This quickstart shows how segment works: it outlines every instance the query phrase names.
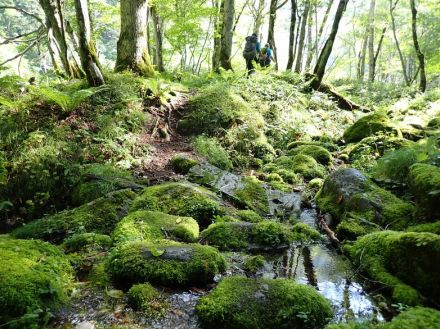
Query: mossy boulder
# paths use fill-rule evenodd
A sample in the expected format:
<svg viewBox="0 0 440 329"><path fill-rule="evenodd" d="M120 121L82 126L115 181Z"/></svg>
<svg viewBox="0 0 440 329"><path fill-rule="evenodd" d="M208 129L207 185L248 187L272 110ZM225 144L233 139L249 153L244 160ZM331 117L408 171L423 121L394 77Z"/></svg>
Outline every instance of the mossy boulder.
<svg viewBox="0 0 440 329"><path fill-rule="evenodd" d="M259 214L252 210L238 210L235 215L242 221L246 222L257 223L263 221L263 219Z"/></svg>
<svg viewBox="0 0 440 329"><path fill-rule="evenodd" d="M430 233L408 232L383 231L366 235L358 240L352 245L347 245L346 249L354 262L362 270L368 273L370 277L386 286L394 301L409 305L415 305L421 302L419 293L434 301L440 300L440 284L438 280L440 276L440 236Z"/></svg>
<svg viewBox="0 0 440 329"><path fill-rule="evenodd" d="M326 149L320 146L316 145L301 145L289 151L289 155L294 156L300 154L308 155L309 156L313 158L319 163L323 165L329 165L333 162L333 158L330 152Z"/></svg>
<svg viewBox="0 0 440 329"><path fill-rule="evenodd" d="M426 223L413 226L409 227L407 230L407 231L412 232L427 232L436 234L440 235L440 221L436 221L431 223Z"/></svg>
<svg viewBox="0 0 440 329"><path fill-rule="evenodd" d="M440 217L440 169L439 167L427 164L418 163L410 167L409 176L409 188L411 192L416 198L417 203L421 212L429 218L436 219Z"/></svg>
<svg viewBox="0 0 440 329"><path fill-rule="evenodd" d="M110 234L113 230L120 219L128 213L131 204L133 200L137 195L129 189L108 193L105 197L99 198L91 202L74 209L65 211L34 221L19 228L12 232L12 235L17 238L28 238L41 239L55 243L60 243L66 238L79 233L91 233Z"/></svg>
<svg viewBox="0 0 440 329"><path fill-rule="evenodd" d="M299 180L299 175L307 179L319 178L323 178L325 175L325 168L320 164L312 157L308 155L304 154L298 154L294 156L282 156L277 159L272 163L266 165L262 168L266 172L279 174L285 182L292 183L297 183Z"/></svg>
<svg viewBox="0 0 440 329"><path fill-rule="evenodd" d="M224 259L218 251L213 247L194 244L188 244L170 243L166 241L160 242L153 244L147 241L133 241L118 245L111 251L107 267L108 272L116 283L124 286L135 283L146 282L167 286L185 286L194 285L201 286L211 282L215 275L225 270L226 263Z"/></svg>
<svg viewBox="0 0 440 329"><path fill-rule="evenodd" d="M301 243L305 244L314 242L318 242L322 240L322 236L321 235L317 230L304 223L295 223L291 229L293 233L293 238L296 243Z"/></svg>
<svg viewBox="0 0 440 329"><path fill-rule="evenodd" d="M358 170L350 168L345 168L336 171L327 177L322 187L316 196L316 203L322 212L330 213L334 217L335 221L332 225L336 226L337 233L340 237L350 239L385 228L402 230L412 224L414 208L412 205L398 198L391 193L379 187L368 179Z"/></svg>
<svg viewBox="0 0 440 329"><path fill-rule="evenodd" d="M295 283L294 281L286 279L253 279L236 276L223 279L213 291L200 299L196 307L196 313L203 328L254 329L285 328L317 328L326 324L332 318L332 312L329 302L312 287Z"/></svg>
<svg viewBox="0 0 440 329"><path fill-rule="evenodd" d="M180 154L175 156L170 160L170 164L173 169L176 173L183 174L187 174L192 167L198 164L198 161L191 158L185 155Z"/></svg>
<svg viewBox="0 0 440 329"><path fill-rule="evenodd" d="M233 196L238 200L245 206L261 215L265 215L269 213L269 205L268 196L265 188L259 180L254 177L243 177L237 187L233 192Z"/></svg>
<svg viewBox="0 0 440 329"><path fill-rule="evenodd" d="M221 250L276 250L288 248L293 241L293 234L288 226L276 222L268 221L264 221L259 223L235 222L230 222L216 223L211 225L201 233L202 241L219 248Z"/></svg>
<svg viewBox="0 0 440 329"><path fill-rule="evenodd" d="M244 265L243 269L248 273L252 275L255 275L258 271L264 267L265 263L265 259L262 255L258 255L256 256L251 256L246 259Z"/></svg>
<svg viewBox="0 0 440 329"><path fill-rule="evenodd" d="M94 250L102 251L107 250L112 246L112 240L110 236L101 234L93 233L81 233L75 235L68 239L64 241L62 245L64 249L67 253L78 252L86 252Z"/></svg>
<svg viewBox="0 0 440 329"><path fill-rule="evenodd" d="M67 259L59 248L38 240L17 240L4 236L0 236L0 323L0 327L15 328L34 328L38 327L39 320L58 308L68 300L69 291L73 283L73 271Z"/></svg>
<svg viewBox="0 0 440 329"><path fill-rule="evenodd" d="M338 150L338 146L333 143L333 141L312 141L298 140L296 141L291 142L287 145L287 149L291 150L302 146L318 146L322 147L331 152L337 151Z"/></svg>
<svg viewBox="0 0 440 329"><path fill-rule="evenodd" d="M147 283L143 283L139 284L136 284L131 287L128 292L128 302L132 308L138 311L142 311L146 316L157 318L163 316L168 306L164 299L161 295L151 284Z"/></svg>
<svg viewBox="0 0 440 329"><path fill-rule="evenodd" d="M348 143L352 143L361 141L364 138L375 134L379 132L385 132L393 134L397 136L401 137L401 132L385 113L381 112L377 112L365 116L356 121L353 125L346 129L343 135L344 140Z"/></svg>
<svg viewBox="0 0 440 329"><path fill-rule="evenodd" d="M185 182L174 183L174 182L149 187L145 189L141 195L135 199L131 208L132 211L141 210L145 210L158 211L174 215L191 217L195 219L201 227L205 227L212 223L215 216L223 215L226 213L225 209L222 205L222 200L212 192L204 188L197 185Z"/></svg>
<svg viewBox="0 0 440 329"><path fill-rule="evenodd" d="M114 242L118 243L137 240L151 241L160 240L166 238L189 242L195 241L199 235L199 227L196 221L192 217L175 216L166 214L161 212L145 211L135 211L123 218L117 225L112 235Z"/></svg>

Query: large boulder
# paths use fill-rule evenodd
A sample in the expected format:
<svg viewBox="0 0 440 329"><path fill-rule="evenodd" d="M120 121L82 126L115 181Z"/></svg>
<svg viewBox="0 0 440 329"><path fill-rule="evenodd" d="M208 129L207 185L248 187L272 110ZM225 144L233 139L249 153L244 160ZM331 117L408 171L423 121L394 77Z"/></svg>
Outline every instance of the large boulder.
<svg viewBox="0 0 440 329"><path fill-rule="evenodd" d="M253 279L235 276L223 279L213 291L200 299L196 307L196 312L203 328L222 329L222 328L235 329L306 328L317 328L326 324L332 318L332 312L329 302L312 287L295 283L294 281L286 279Z"/></svg>
<svg viewBox="0 0 440 329"><path fill-rule="evenodd" d="M398 198L391 193L377 186L356 169L349 168L345 168L336 171L327 177L322 187L316 196L316 202L321 211L329 213L337 220L332 224L336 226L337 232L342 238L354 239L358 236L385 228L396 229L403 229L412 224L412 220L414 208L412 205Z"/></svg>
<svg viewBox="0 0 440 329"><path fill-rule="evenodd" d="M432 165L419 163L410 167L409 178L409 186L410 190L415 197L421 211L426 216L431 219L436 219L440 217L440 168Z"/></svg>
<svg viewBox="0 0 440 329"><path fill-rule="evenodd" d="M49 312L58 308L68 300L68 294L73 282L73 271L68 260L60 249L45 242L34 240L17 240L4 236L0 236L0 327L11 328L38 328L38 317L43 316L44 312Z"/></svg>
<svg viewBox="0 0 440 329"><path fill-rule="evenodd" d="M12 235L17 238L28 238L41 239L55 243L60 243L67 237L73 236L75 234L88 232L91 233L110 234L113 230L121 218L127 215L131 204L133 200L137 195L129 189L126 189L110 193L105 196L71 210L67 210L32 222L21 227L12 232Z"/></svg>
<svg viewBox="0 0 440 329"><path fill-rule="evenodd" d="M224 259L217 249L209 246L204 246L196 244L181 244L164 240L153 244L148 241L135 241L119 244L111 251L107 266L107 269L113 280L119 285L128 286L132 283L147 282L168 286L184 286L195 285L200 286L212 282L215 275L225 270L226 263Z"/></svg>
<svg viewBox="0 0 440 329"><path fill-rule="evenodd" d="M375 281L383 283L389 291L394 301L409 305L415 305L421 302L419 293L435 302L440 300L440 284L438 280L440 276L440 236L430 233L385 231L365 235L352 244L345 247L354 262L362 271L367 272Z"/></svg>
<svg viewBox="0 0 440 329"><path fill-rule="evenodd" d="M379 132L384 132L393 134L397 136L401 136L401 132L385 113L380 112L376 112L365 116L356 121L353 125L346 129L343 135L344 140L348 143L359 142L364 138L375 134Z"/></svg>

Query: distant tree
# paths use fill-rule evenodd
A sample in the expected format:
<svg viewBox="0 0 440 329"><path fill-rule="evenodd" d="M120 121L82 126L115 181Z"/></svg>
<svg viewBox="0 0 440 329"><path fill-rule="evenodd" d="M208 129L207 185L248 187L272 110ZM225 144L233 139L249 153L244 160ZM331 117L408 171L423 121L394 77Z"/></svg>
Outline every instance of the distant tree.
<svg viewBox="0 0 440 329"><path fill-rule="evenodd" d="M223 69L228 70L232 70L231 60L232 48L233 32L235 12L235 0L224 0L223 20L223 24L221 36L220 57L220 64Z"/></svg>
<svg viewBox="0 0 440 329"><path fill-rule="evenodd" d="M305 0L304 8L301 21L301 27L299 37L297 55L295 67L294 71L297 73L300 73L302 68L302 63L304 48L306 32L306 26L310 8L310 0Z"/></svg>
<svg viewBox="0 0 440 329"><path fill-rule="evenodd" d="M268 42L273 50L273 55L275 59L275 69L278 69L277 51L275 41L275 27L277 12L280 9L289 1L287 0L280 1L278 0L271 0L269 14L268 40Z"/></svg>
<svg viewBox="0 0 440 329"><path fill-rule="evenodd" d="M157 70L160 72L164 72L165 71L163 59L163 43L164 27L163 18L160 17L155 6L151 6L151 15L153 20L154 30L154 34L156 47L155 51L156 63Z"/></svg>
<svg viewBox="0 0 440 329"><path fill-rule="evenodd" d="M121 29L119 39L117 43L117 55L115 71L119 72L120 71L129 70L145 76L153 76L155 73L149 57L147 41L147 28L146 23L148 4L148 0L120 0L121 22Z"/></svg>
<svg viewBox="0 0 440 329"><path fill-rule="evenodd" d="M296 17L297 13L297 1L295 0L291 0L291 12L290 21L289 36L289 40L288 57L287 70L292 70L293 65L295 56L294 56L295 34Z"/></svg>
<svg viewBox="0 0 440 329"><path fill-rule="evenodd" d="M420 83L419 87L420 91L425 92L426 90L427 78L426 80L425 59L424 55L421 51L418 39L417 32L417 11L415 3L415 0L410 0L411 11L412 17L412 34L414 45L414 46L419 63L420 73Z"/></svg>

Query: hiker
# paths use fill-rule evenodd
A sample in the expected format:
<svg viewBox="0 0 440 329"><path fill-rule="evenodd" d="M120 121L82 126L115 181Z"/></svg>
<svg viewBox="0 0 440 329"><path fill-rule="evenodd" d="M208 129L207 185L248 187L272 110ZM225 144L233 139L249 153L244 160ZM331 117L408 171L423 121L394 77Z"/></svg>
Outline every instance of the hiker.
<svg viewBox="0 0 440 329"><path fill-rule="evenodd" d="M275 60L273 56L273 51L271 47L270 43L266 43L265 47L262 49L261 54L262 54L261 57L260 65L263 67L269 67L273 60L274 62Z"/></svg>
<svg viewBox="0 0 440 329"><path fill-rule="evenodd" d="M258 57L261 53L261 47L256 33L254 33L250 36L246 37L246 41L245 48L244 47L243 55L246 61L246 65L247 71L248 76L253 74L255 72L254 68L254 64L253 61L258 61Z"/></svg>

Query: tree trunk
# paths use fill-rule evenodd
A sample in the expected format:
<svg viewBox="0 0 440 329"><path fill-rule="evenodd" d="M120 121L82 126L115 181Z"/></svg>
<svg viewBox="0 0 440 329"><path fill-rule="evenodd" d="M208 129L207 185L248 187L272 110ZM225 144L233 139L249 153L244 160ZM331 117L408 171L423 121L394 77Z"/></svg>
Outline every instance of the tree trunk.
<svg viewBox="0 0 440 329"><path fill-rule="evenodd" d="M305 67L305 71L309 73L310 66L313 58L314 48L314 43L312 34L313 20L313 15L311 10L308 18L307 31L307 54ZM316 5L315 8L316 10Z"/></svg>
<svg viewBox="0 0 440 329"><path fill-rule="evenodd" d="M315 77L311 83L312 88L318 89L321 84L322 80L324 76L327 63L332 51L333 46L339 27L340 22L342 18L344 12L348 3L348 0L340 0L338 6L335 17L332 27L331 32L318 59L315 67L314 72Z"/></svg>
<svg viewBox="0 0 440 329"><path fill-rule="evenodd" d="M79 51L82 67L85 73L90 86L99 86L105 83L103 75L101 71L92 35L87 0L75 0L75 4L76 16L78 25L79 39L78 41Z"/></svg>
<svg viewBox="0 0 440 329"><path fill-rule="evenodd" d="M121 20L121 30L118 42L117 43L117 57L115 71L120 72L126 70L130 70L136 73L146 76L154 76L155 74L153 67L151 64L147 44L147 31L146 20L148 7L147 0L120 0Z"/></svg>
<svg viewBox="0 0 440 329"><path fill-rule="evenodd" d="M275 59L275 69L278 70L278 66L277 51L275 41L275 31L274 33L275 28L276 16L277 10L283 6L286 2L283 2L279 8L278 4L278 0L271 0L270 6L269 17L268 38L268 42L273 50L273 55Z"/></svg>
<svg viewBox="0 0 440 329"><path fill-rule="evenodd" d="M395 24L394 11L397 5L399 0L396 0L394 4L391 2L394 0L389 0L390 8L390 13L392 28L394 40L395 40L396 48L398 52L400 60L402 67L402 71L406 85L409 86L410 84L410 80L407 73L405 61L397 37Z"/></svg>
<svg viewBox="0 0 440 329"><path fill-rule="evenodd" d="M363 81L365 73L365 66L366 56L368 41L368 28L367 28L364 35L364 39L363 39L360 52L358 58L359 58L358 65L358 72L357 77L359 81Z"/></svg>
<svg viewBox="0 0 440 329"><path fill-rule="evenodd" d="M163 20L158 14L155 6L151 6L151 14L153 19L156 48L155 56L156 60L156 66L158 71L160 72L164 72L165 70L163 60L163 37L164 33L163 28Z"/></svg>
<svg viewBox="0 0 440 329"><path fill-rule="evenodd" d="M81 78L83 75L80 69L75 62L70 60L69 51L66 35L66 27L62 12L62 0L38 0L45 14L46 20L46 25L48 32L48 38L51 38L56 46L58 54L64 69L68 77L77 78Z"/></svg>
<svg viewBox="0 0 440 329"><path fill-rule="evenodd" d="M219 72L220 64L221 41L221 40L223 9L224 4L222 0L216 0L212 2L216 12L215 16L214 25L214 46L212 60L212 67L214 72Z"/></svg>
<svg viewBox="0 0 440 329"><path fill-rule="evenodd" d="M385 35L385 34L387 30L387 26L385 26L382 30L381 36L379 40L379 41L374 57L374 74L373 81L375 77L376 76L376 72L377 62L381 49Z"/></svg>
<svg viewBox="0 0 440 329"><path fill-rule="evenodd" d="M310 0L306 0L304 9L302 17L301 27L298 46L297 57L294 71L297 73L301 73L302 64L302 60L304 47L306 30L307 19L308 17L310 6Z"/></svg>
<svg viewBox="0 0 440 329"><path fill-rule="evenodd" d="M223 69L228 70L232 70L231 60L232 48L233 32L235 9L235 0L224 0L224 10L223 25L221 39L220 64Z"/></svg>
<svg viewBox="0 0 440 329"><path fill-rule="evenodd" d="M254 25L253 32L257 34L258 35L260 35L261 27L263 24L264 17L264 13L266 2L265 0L257 0L253 2L258 2L258 7L255 7L253 4L251 9L253 13L254 19Z"/></svg>
<svg viewBox="0 0 440 329"><path fill-rule="evenodd" d="M369 67L369 72L368 79L369 83L374 81L375 71L375 59L374 61L375 55L374 43L375 31L375 25L374 27L375 19L375 14L376 0L370 0L369 20L368 23L369 34L368 39Z"/></svg>
<svg viewBox="0 0 440 329"><path fill-rule="evenodd" d="M418 41L417 30L417 10L415 4L415 0L410 0L411 9L412 17L412 35L415 49L419 63L420 71L420 83L419 88L421 92L425 92L426 90L427 79L426 78L425 63L425 59L424 55L421 51L420 46Z"/></svg>
<svg viewBox="0 0 440 329"><path fill-rule="evenodd" d="M287 66L287 70L292 70L294 59L294 53L295 33L296 18L297 10L297 1L295 0L291 0L291 10L290 25L289 40L288 61Z"/></svg>
<svg viewBox="0 0 440 329"><path fill-rule="evenodd" d="M333 4L333 0L329 0L324 16L319 29L317 36L317 40L318 44L320 44L321 38L325 27L331 10ZM316 50L318 52L319 51L318 46ZM317 58L319 54L317 52L317 56Z"/></svg>

